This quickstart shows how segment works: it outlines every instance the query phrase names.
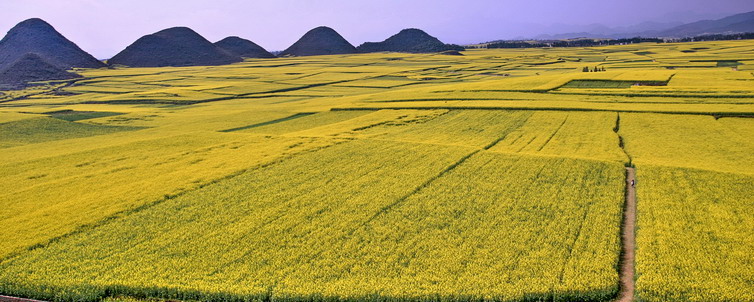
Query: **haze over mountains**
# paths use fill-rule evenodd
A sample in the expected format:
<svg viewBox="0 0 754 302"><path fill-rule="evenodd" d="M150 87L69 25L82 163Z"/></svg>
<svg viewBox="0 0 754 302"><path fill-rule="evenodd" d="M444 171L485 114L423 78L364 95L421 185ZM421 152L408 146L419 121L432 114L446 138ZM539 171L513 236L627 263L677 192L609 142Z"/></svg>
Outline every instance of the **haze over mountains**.
<svg viewBox="0 0 754 302"><path fill-rule="evenodd" d="M703 20L689 23L673 22L645 22L637 25L626 27L617 27L613 28L599 24L593 24L586 26L583 31L554 34L546 34L535 36L534 39L542 40L557 39L567 39L584 37L589 38L614 38L612 39L640 37L680 38L712 34L726 34L733 33L754 32L754 11L712 20Z"/></svg>
<svg viewBox="0 0 754 302"><path fill-rule="evenodd" d="M709 34L736 33L743 32L754 32L754 11L714 20L704 20L690 23L659 32L657 36L666 37L673 37L677 38Z"/></svg>

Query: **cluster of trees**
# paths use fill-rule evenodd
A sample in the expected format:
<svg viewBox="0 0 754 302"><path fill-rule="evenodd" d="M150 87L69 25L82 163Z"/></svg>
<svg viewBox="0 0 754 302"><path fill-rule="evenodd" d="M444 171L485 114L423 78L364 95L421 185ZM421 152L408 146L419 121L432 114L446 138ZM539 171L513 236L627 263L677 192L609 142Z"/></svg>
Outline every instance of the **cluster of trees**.
<svg viewBox="0 0 754 302"><path fill-rule="evenodd" d="M736 34L720 34L704 35L700 36L683 38L679 39L670 39L666 42L689 42L710 41L733 40L737 40L754 39L754 33L738 33Z"/></svg>
<svg viewBox="0 0 754 302"><path fill-rule="evenodd" d="M645 38L635 37L637 38L619 39L590 39L568 40L536 41L498 41L487 44L487 48L531 48L554 47L587 47L596 46L619 45L650 42L651 43L663 43L664 39L654 38Z"/></svg>
<svg viewBox="0 0 754 302"><path fill-rule="evenodd" d="M581 70L584 72L602 72L606 71L605 67L603 66L597 66L591 69L587 66L586 66Z"/></svg>
<svg viewBox="0 0 754 302"><path fill-rule="evenodd" d="M532 48L551 47L551 45L546 43L537 42L515 41L501 41L487 44L486 48Z"/></svg>
<svg viewBox="0 0 754 302"><path fill-rule="evenodd" d="M497 41L486 44L486 48L533 48L556 47L583 47L632 44L639 43L664 43L687 42L710 41L735 40L754 39L754 33L737 33L735 34L716 34L674 39L650 38L645 38L639 37L619 39L588 39L566 40L549 40L527 41Z"/></svg>

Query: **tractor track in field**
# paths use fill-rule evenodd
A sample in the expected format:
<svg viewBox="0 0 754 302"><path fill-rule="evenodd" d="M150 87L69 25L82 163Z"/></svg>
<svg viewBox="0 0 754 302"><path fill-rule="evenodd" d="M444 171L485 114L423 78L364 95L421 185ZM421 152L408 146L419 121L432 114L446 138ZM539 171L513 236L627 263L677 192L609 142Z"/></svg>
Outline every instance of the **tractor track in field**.
<svg viewBox="0 0 754 302"><path fill-rule="evenodd" d="M635 258L635 235L636 213L635 175L635 169L627 166L626 171L626 193L623 222L622 227L622 247L620 263L620 288L618 298L613 301L618 302L629 302L634 301L635 281L635 272L634 268Z"/></svg>

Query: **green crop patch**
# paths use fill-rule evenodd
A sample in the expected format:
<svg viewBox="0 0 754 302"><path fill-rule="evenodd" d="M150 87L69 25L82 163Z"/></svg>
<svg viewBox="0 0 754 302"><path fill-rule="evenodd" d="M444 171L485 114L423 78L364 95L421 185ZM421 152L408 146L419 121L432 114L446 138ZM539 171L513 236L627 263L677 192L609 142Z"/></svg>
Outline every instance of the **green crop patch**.
<svg viewBox="0 0 754 302"><path fill-rule="evenodd" d="M728 60L724 61L717 61L717 67L735 67L741 65L742 65L742 63L732 60Z"/></svg>
<svg viewBox="0 0 754 302"><path fill-rule="evenodd" d="M630 88L633 86L667 86L667 82L663 81L626 81L604 80L572 80L559 88L595 88L618 89L625 89Z"/></svg>
<svg viewBox="0 0 754 302"><path fill-rule="evenodd" d="M18 145L37 143L58 140L108 134L116 132L136 130L142 128L138 127L110 126L81 123L62 120L54 118L47 118L43 117L9 122L0 124L0 147L8 147Z"/></svg>
<svg viewBox="0 0 754 302"><path fill-rule="evenodd" d="M688 62L693 63L714 63L716 67L735 67L743 64L738 61L740 60L691 60Z"/></svg>
<svg viewBox="0 0 754 302"><path fill-rule="evenodd" d="M64 110L55 111L44 113L51 117L62 120L74 122L75 121L90 119L105 117L121 115L124 113L114 112L108 112L86 111Z"/></svg>

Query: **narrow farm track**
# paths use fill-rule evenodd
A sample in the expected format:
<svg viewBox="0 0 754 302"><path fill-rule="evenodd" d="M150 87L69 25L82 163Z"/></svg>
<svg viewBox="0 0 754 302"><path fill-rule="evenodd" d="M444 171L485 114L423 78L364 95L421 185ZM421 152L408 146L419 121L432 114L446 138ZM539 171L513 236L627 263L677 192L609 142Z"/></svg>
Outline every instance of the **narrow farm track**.
<svg viewBox="0 0 754 302"><path fill-rule="evenodd" d="M42 302L44 301L29 299L21 298L6 296L0 295L0 302Z"/></svg>
<svg viewBox="0 0 754 302"><path fill-rule="evenodd" d="M635 285L634 283L635 239L636 208L635 179L635 168L626 168L626 200L625 204L623 225L622 232L622 251L620 275L620 290L618 299L614 300L617 302L628 302L633 301Z"/></svg>

